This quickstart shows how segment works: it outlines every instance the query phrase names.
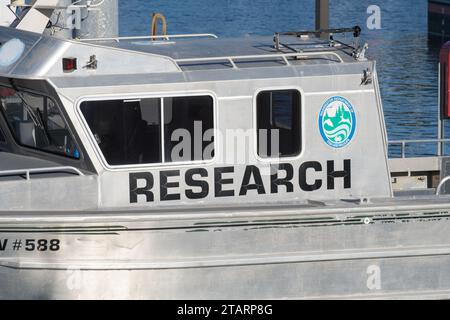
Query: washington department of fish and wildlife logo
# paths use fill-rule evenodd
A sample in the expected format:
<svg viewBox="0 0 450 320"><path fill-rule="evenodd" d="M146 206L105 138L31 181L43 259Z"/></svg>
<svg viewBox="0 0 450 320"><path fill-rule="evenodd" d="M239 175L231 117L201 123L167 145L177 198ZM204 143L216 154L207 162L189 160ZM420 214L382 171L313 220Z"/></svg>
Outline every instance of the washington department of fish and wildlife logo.
<svg viewBox="0 0 450 320"><path fill-rule="evenodd" d="M356 127L356 116L353 107L349 101L342 97L336 96L327 100L324 104L319 115L319 130L325 142L330 146L336 148L341 148L347 145L352 139L354 135Z"/></svg>

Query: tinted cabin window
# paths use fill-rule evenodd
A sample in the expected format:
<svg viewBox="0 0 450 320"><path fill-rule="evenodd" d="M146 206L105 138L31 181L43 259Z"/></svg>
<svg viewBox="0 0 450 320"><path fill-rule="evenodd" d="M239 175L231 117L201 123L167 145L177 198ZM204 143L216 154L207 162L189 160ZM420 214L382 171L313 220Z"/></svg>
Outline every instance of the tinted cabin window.
<svg viewBox="0 0 450 320"><path fill-rule="evenodd" d="M14 137L20 145L29 147L74 158L79 158L80 156L78 149L62 115L55 102L49 97L33 93L22 91L17 91L10 88L0 87L0 106L2 110Z"/></svg>
<svg viewBox="0 0 450 320"><path fill-rule="evenodd" d="M165 158L166 162L192 161L199 160L208 160L213 158L213 154L206 149L207 145L211 143L207 137L213 128L213 99L208 96L203 96L199 97L186 97L164 98L164 112L165 122L164 126L165 132Z"/></svg>
<svg viewBox="0 0 450 320"><path fill-rule="evenodd" d="M160 103L160 99L144 99L140 100L123 100L101 101L83 102L81 106L81 110L107 162L111 165L119 165L149 163L158 163L162 161L160 140L161 128Z"/></svg>
<svg viewBox="0 0 450 320"><path fill-rule="evenodd" d="M258 140L258 156L265 158L291 157L298 155L301 150L300 109L300 93L296 90L283 90L279 91L268 91L260 92L257 97L257 118Z"/></svg>
<svg viewBox="0 0 450 320"><path fill-rule="evenodd" d="M6 142L6 141L2 132L0 128L0 143L5 142Z"/></svg>
<svg viewBox="0 0 450 320"><path fill-rule="evenodd" d="M195 97L157 98L129 100L93 101L81 103L81 110L108 165L130 165L202 160L211 158L202 156L207 144L203 143L203 136L207 130L213 128L213 101L211 97ZM197 147L200 152L195 152Z"/></svg>

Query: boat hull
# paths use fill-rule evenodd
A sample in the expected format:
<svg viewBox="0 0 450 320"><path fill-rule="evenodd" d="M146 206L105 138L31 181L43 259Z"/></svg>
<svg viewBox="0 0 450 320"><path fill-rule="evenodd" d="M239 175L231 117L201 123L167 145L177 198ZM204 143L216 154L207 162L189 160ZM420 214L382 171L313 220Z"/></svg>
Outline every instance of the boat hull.
<svg viewBox="0 0 450 320"><path fill-rule="evenodd" d="M100 213L102 224L89 219L36 215L20 219L2 218L0 238L0 299L283 299L348 298L450 298L450 205L436 205L384 207L301 209L316 213L300 217L294 207L253 217L253 211L228 213L209 213L207 219L190 219L167 215L165 222L149 214L115 215Z"/></svg>

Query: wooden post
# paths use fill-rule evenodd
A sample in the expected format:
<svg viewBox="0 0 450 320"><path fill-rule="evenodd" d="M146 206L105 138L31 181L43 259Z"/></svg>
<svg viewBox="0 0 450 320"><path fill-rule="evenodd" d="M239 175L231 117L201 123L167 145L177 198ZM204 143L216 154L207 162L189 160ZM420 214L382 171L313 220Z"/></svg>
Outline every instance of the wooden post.
<svg viewBox="0 0 450 320"><path fill-rule="evenodd" d="M329 29L329 0L316 0L316 30L320 30ZM327 34L323 34L322 33L321 38L326 39L328 39L329 35Z"/></svg>

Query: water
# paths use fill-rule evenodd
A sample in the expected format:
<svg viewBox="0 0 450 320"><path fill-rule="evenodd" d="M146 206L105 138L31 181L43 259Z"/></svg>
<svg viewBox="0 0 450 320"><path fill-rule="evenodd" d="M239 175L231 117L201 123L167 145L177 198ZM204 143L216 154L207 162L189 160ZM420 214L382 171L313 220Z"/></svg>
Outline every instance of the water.
<svg viewBox="0 0 450 320"><path fill-rule="evenodd" d="M382 10L381 30L368 30L366 26L367 9L374 1L331 0L330 5L330 27L347 27L359 25L363 28L363 39L369 43L369 56L377 61L383 103L389 140L437 138L438 68L439 46L429 44L427 38L427 0L377 0L376 3ZM315 0L128 0L120 2L120 35L148 35L150 31L151 12L162 12L168 20L168 31L173 34L184 33L214 33L222 37L258 35L270 35L277 31L314 29ZM421 153L432 154L437 150L434 145L410 145L407 154ZM393 155L398 155L400 149L394 147L389 151Z"/></svg>

